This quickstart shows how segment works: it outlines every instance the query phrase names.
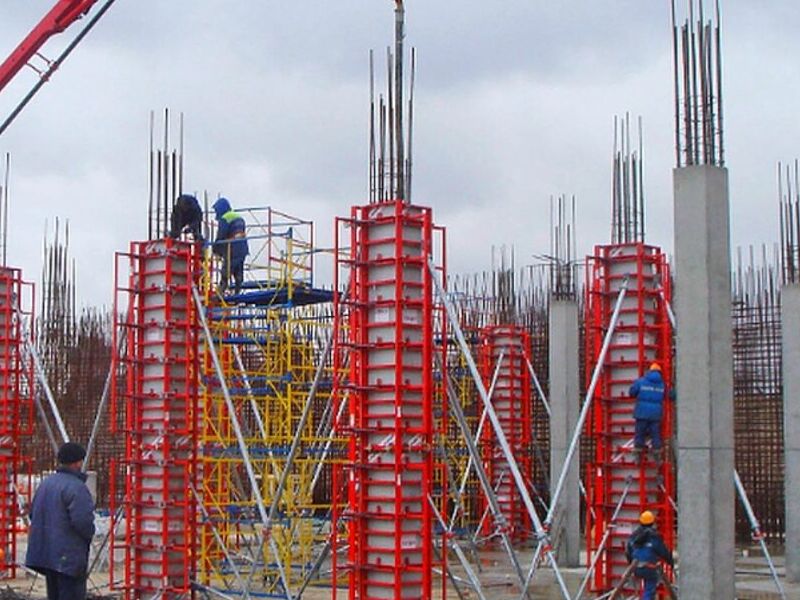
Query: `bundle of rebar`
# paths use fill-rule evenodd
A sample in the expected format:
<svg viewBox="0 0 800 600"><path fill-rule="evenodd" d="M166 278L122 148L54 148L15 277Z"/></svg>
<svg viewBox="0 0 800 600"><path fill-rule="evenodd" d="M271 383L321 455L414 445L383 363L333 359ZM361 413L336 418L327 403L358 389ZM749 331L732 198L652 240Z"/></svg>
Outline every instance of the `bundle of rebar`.
<svg viewBox="0 0 800 600"><path fill-rule="evenodd" d="M169 108L164 110L163 133L163 147L159 149L155 147L154 133L155 129L155 111L150 112L149 189L148 218L148 240L159 239L168 236L170 229L170 219L173 202L183 192L183 169L184 135L183 113L179 113L178 126L178 148L170 147L171 120Z"/></svg>
<svg viewBox="0 0 800 600"><path fill-rule="evenodd" d="M722 60L720 34L720 17L719 0L715 1L714 19L705 20L704 0L688 0L688 15L682 23L678 24L674 0L672 4L674 85L676 163L678 167L697 165L709 165L724 166L722 85Z"/></svg>
<svg viewBox="0 0 800 600"><path fill-rule="evenodd" d="M627 113L624 118L614 118L614 148L612 186L612 244L644 242L644 206L642 117L638 118L638 150L631 150L631 131L630 118Z"/></svg>
<svg viewBox="0 0 800 600"><path fill-rule="evenodd" d="M800 188L800 168L797 158L792 165L778 163L778 189L780 208L780 238L782 283L785 285L800 282Z"/></svg>
<svg viewBox="0 0 800 600"><path fill-rule="evenodd" d="M75 261L69 259L69 222L65 223L62 243L59 218L55 219L54 243L49 244L46 231L44 240L41 296L41 304L37 344L50 387L58 397L64 394L69 376L68 349L74 346L76 335Z"/></svg>
<svg viewBox="0 0 800 600"><path fill-rule="evenodd" d="M404 101L404 26L405 10L402 0L395 0L395 43L394 52L387 47L387 90L386 97L382 94L375 98L374 56L372 50L369 57L370 71L369 194L371 203L393 200L411 201L412 176L413 123L414 89L416 65L416 52L412 47L408 102Z"/></svg>
<svg viewBox="0 0 800 600"><path fill-rule="evenodd" d="M109 312L102 308L85 308L78 314L76 299L76 270L74 261L69 257L69 228L66 224L63 236L57 219L54 239L50 243L45 236L40 299L41 303L38 315L36 344L44 372L64 422L65 427L72 440L84 444L88 442L109 369L111 352L110 341L111 321ZM110 435L105 414L105 424L95 442L95 450L88 468L97 471L98 506L106 506L108 501L110 465L112 459L120 456L123 448L121 442ZM25 451L33 460L34 472L53 469L56 465L52 441L60 444L60 439L49 437L57 429L50 418L46 421L40 420L34 430L34 435L24 441Z"/></svg>
<svg viewBox="0 0 800 600"><path fill-rule="evenodd" d="M557 199L550 197L550 252L549 257L550 292L555 300L570 300L576 297L577 251L575 230L576 200L574 194L569 201L566 195L559 195Z"/></svg>

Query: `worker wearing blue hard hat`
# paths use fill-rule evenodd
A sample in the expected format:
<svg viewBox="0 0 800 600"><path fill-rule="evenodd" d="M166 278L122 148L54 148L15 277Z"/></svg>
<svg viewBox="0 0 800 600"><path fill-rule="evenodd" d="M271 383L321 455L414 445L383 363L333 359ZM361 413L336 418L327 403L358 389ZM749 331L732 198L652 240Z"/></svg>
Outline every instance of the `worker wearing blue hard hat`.
<svg viewBox="0 0 800 600"><path fill-rule="evenodd" d="M232 277L234 281L234 291L237 295L241 291L244 275L244 264L245 258L249 253L249 248L246 236L246 226L244 218L233 210L228 199L221 197L213 205L218 224L217 235L213 245L213 252L222 258L221 274L219 289L221 295L225 293Z"/></svg>

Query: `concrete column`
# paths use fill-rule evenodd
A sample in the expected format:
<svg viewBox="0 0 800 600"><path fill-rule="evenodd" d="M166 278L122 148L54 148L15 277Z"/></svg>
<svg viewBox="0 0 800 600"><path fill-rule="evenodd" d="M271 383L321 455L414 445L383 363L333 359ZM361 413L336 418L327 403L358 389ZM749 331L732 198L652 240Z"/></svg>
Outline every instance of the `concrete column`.
<svg viewBox="0 0 800 600"><path fill-rule="evenodd" d="M781 305L784 423L785 479L785 544L786 574L788 582L800 582L800 285L794 284L783 288L781 296Z"/></svg>
<svg viewBox="0 0 800 600"><path fill-rule="evenodd" d="M549 315L549 399L551 408L550 433L551 485L555 485L559 478L579 414L579 347L577 302L551 299ZM560 566L579 567L580 538L579 452L575 453L560 502L561 507L555 522L561 526L554 536L557 541L556 553Z"/></svg>
<svg viewBox="0 0 800 600"><path fill-rule="evenodd" d="M733 377L731 337L730 228L727 169L704 165L675 169L674 174L675 256L675 309L677 320L677 446L679 511L678 543L681 598L703 600L729 600L734 597L735 554L733 399Z"/></svg>

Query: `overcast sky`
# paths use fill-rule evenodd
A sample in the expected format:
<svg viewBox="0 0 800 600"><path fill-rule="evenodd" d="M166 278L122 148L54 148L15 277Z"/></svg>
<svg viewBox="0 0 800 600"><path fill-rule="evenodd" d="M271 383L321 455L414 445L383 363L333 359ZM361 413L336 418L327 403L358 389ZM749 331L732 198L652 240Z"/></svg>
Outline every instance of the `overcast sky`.
<svg viewBox="0 0 800 600"><path fill-rule="evenodd" d="M367 200L368 49L382 51L394 36L391 0L236 0L119 0L0 140L0 151L12 153L8 262L39 281L45 220L69 219L72 255L77 261L79 296L85 304L111 304L114 253L147 236L149 112L167 107L186 116L185 189L225 194L236 205L273 207L315 221L319 245L331 244L334 217ZM671 40L668 0L407 0L407 42L418 50L414 153L414 201L434 208L435 221L447 227L450 272L473 272L491 268L491 245L514 247L518 266L532 261L549 247L549 196L574 193L578 200L579 254L610 240L610 172L614 115L627 112L644 117L648 241L671 250L673 139ZM772 243L779 237L775 164L799 155L800 15L796 0L722 0L727 165L730 169L733 245ZM6 57L55 0L0 0L0 57ZM25 70L0 95L0 119L4 119L37 78ZM46 45L46 53L53 58L86 20Z"/></svg>

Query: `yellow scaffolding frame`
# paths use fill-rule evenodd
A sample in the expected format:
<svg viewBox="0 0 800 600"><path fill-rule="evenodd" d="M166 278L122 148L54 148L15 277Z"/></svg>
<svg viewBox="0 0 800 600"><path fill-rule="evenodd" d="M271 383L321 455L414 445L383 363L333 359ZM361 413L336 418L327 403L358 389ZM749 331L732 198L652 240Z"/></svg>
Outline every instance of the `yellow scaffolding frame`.
<svg viewBox="0 0 800 600"><path fill-rule="evenodd" d="M324 361L321 381L313 400L311 416L300 435L300 451L294 460L269 535L277 543L280 565L292 589L304 580L329 532L325 522L331 508L328 488L322 484L334 459L341 455L341 440L329 440L328 409L333 375L331 358L321 355L332 326L332 306L326 295L313 288L313 224L273 209L235 209L246 218L251 255L246 264L246 291L233 305L213 293L215 262L209 251L202 282L215 346L238 421L241 425L261 497L268 511L273 500L320 361ZM231 588L252 577L254 590L271 594L281 594L280 570L273 553L261 542L262 524L254 491L250 485L217 374L207 348L203 353L202 402L202 483L200 491L203 513L198 567L201 584ZM327 445L331 450L324 459L320 454Z"/></svg>

